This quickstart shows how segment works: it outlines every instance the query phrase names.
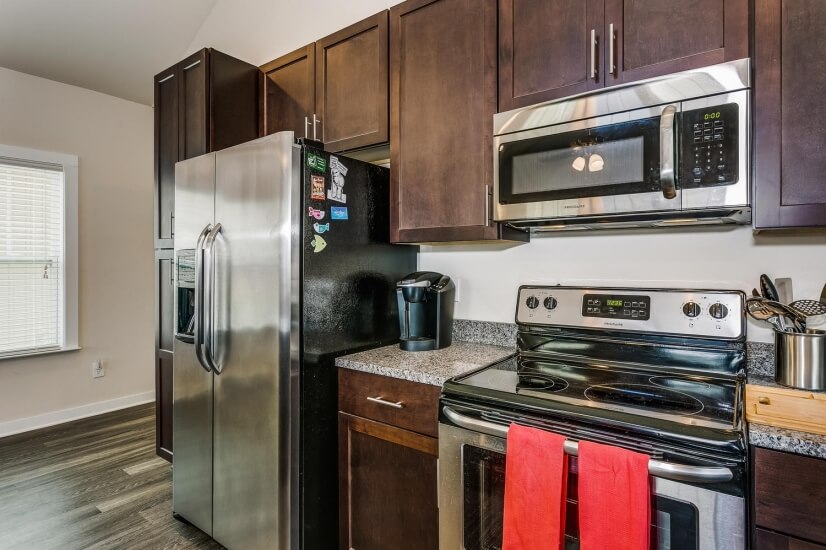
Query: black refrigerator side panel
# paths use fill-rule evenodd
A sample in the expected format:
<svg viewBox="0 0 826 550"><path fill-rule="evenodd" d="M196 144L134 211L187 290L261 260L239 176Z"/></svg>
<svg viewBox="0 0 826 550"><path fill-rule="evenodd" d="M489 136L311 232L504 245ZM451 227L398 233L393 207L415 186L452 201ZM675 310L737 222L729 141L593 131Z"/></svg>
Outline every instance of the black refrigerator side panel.
<svg viewBox="0 0 826 550"><path fill-rule="evenodd" d="M306 147L303 155L302 306L302 374L301 378L302 416L302 547L306 550L325 550L338 547L337 378L334 358L348 353L398 342L399 328L394 283L417 269L418 246L389 245L389 169Z"/></svg>

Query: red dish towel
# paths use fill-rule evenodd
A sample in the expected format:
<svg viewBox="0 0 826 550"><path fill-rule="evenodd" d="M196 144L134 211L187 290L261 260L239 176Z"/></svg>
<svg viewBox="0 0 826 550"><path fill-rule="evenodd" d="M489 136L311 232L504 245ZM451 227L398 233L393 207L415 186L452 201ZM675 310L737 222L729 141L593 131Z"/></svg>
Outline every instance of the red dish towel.
<svg viewBox="0 0 826 550"><path fill-rule="evenodd" d="M565 524L565 507L567 480L567 460L563 448L565 437L556 434L532 428L511 424L507 439L503 541L502 550L557 550L563 547Z"/></svg>
<svg viewBox="0 0 826 550"><path fill-rule="evenodd" d="M580 440L578 455L578 493L580 550L648 550L650 538L650 507L651 497L648 472L649 456L622 449Z"/></svg>

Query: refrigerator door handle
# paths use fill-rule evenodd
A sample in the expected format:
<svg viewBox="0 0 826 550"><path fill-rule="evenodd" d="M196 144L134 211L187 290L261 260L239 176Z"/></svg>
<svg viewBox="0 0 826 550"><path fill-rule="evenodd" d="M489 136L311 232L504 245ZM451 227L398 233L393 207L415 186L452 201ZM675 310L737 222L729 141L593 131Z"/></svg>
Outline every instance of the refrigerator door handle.
<svg viewBox="0 0 826 550"><path fill-rule="evenodd" d="M215 240L222 229L221 223L216 223L212 228L205 240L204 247L207 259L205 271L204 308L205 313L204 318L204 358L206 362L216 374L221 374L223 368L216 363L213 351L214 345L214 312L215 302L214 298L215 284L215 258L213 251Z"/></svg>
<svg viewBox="0 0 826 550"><path fill-rule="evenodd" d="M212 228L212 224L207 224L198 237L196 247L195 295L194 306L194 326L193 337L196 356L198 363L208 372L212 371L204 359L202 350L203 334L203 304L204 290L203 286L204 264L204 252L203 245L206 238Z"/></svg>

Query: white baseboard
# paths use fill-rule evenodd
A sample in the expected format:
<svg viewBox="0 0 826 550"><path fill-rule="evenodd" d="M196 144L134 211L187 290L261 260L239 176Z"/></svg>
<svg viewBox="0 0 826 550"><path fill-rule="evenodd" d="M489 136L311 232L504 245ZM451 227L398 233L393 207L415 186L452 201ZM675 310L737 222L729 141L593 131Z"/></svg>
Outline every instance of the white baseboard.
<svg viewBox="0 0 826 550"><path fill-rule="evenodd" d="M0 438L72 421L155 401L155 391L150 391L61 410L43 414L4 422L0 422Z"/></svg>

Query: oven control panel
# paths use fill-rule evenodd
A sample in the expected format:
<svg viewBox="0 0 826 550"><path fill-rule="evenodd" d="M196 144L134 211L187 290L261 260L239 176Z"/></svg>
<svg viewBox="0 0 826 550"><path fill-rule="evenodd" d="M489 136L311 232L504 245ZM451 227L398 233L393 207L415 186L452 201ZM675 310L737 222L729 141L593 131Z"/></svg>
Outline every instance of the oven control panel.
<svg viewBox="0 0 826 550"><path fill-rule="evenodd" d="M523 286L519 288L516 316L517 324L644 332L725 339L740 339L745 337L746 325L744 311L745 295L738 291L611 288L593 288L550 286Z"/></svg>
<svg viewBox="0 0 826 550"><path fill-rule="evenodd" d="M739 162L738 147L739 123L739 106L735 103L684 111L681 115L682 123L682 163L681 186L685 189L729 185L737 183Z"/></svg>

